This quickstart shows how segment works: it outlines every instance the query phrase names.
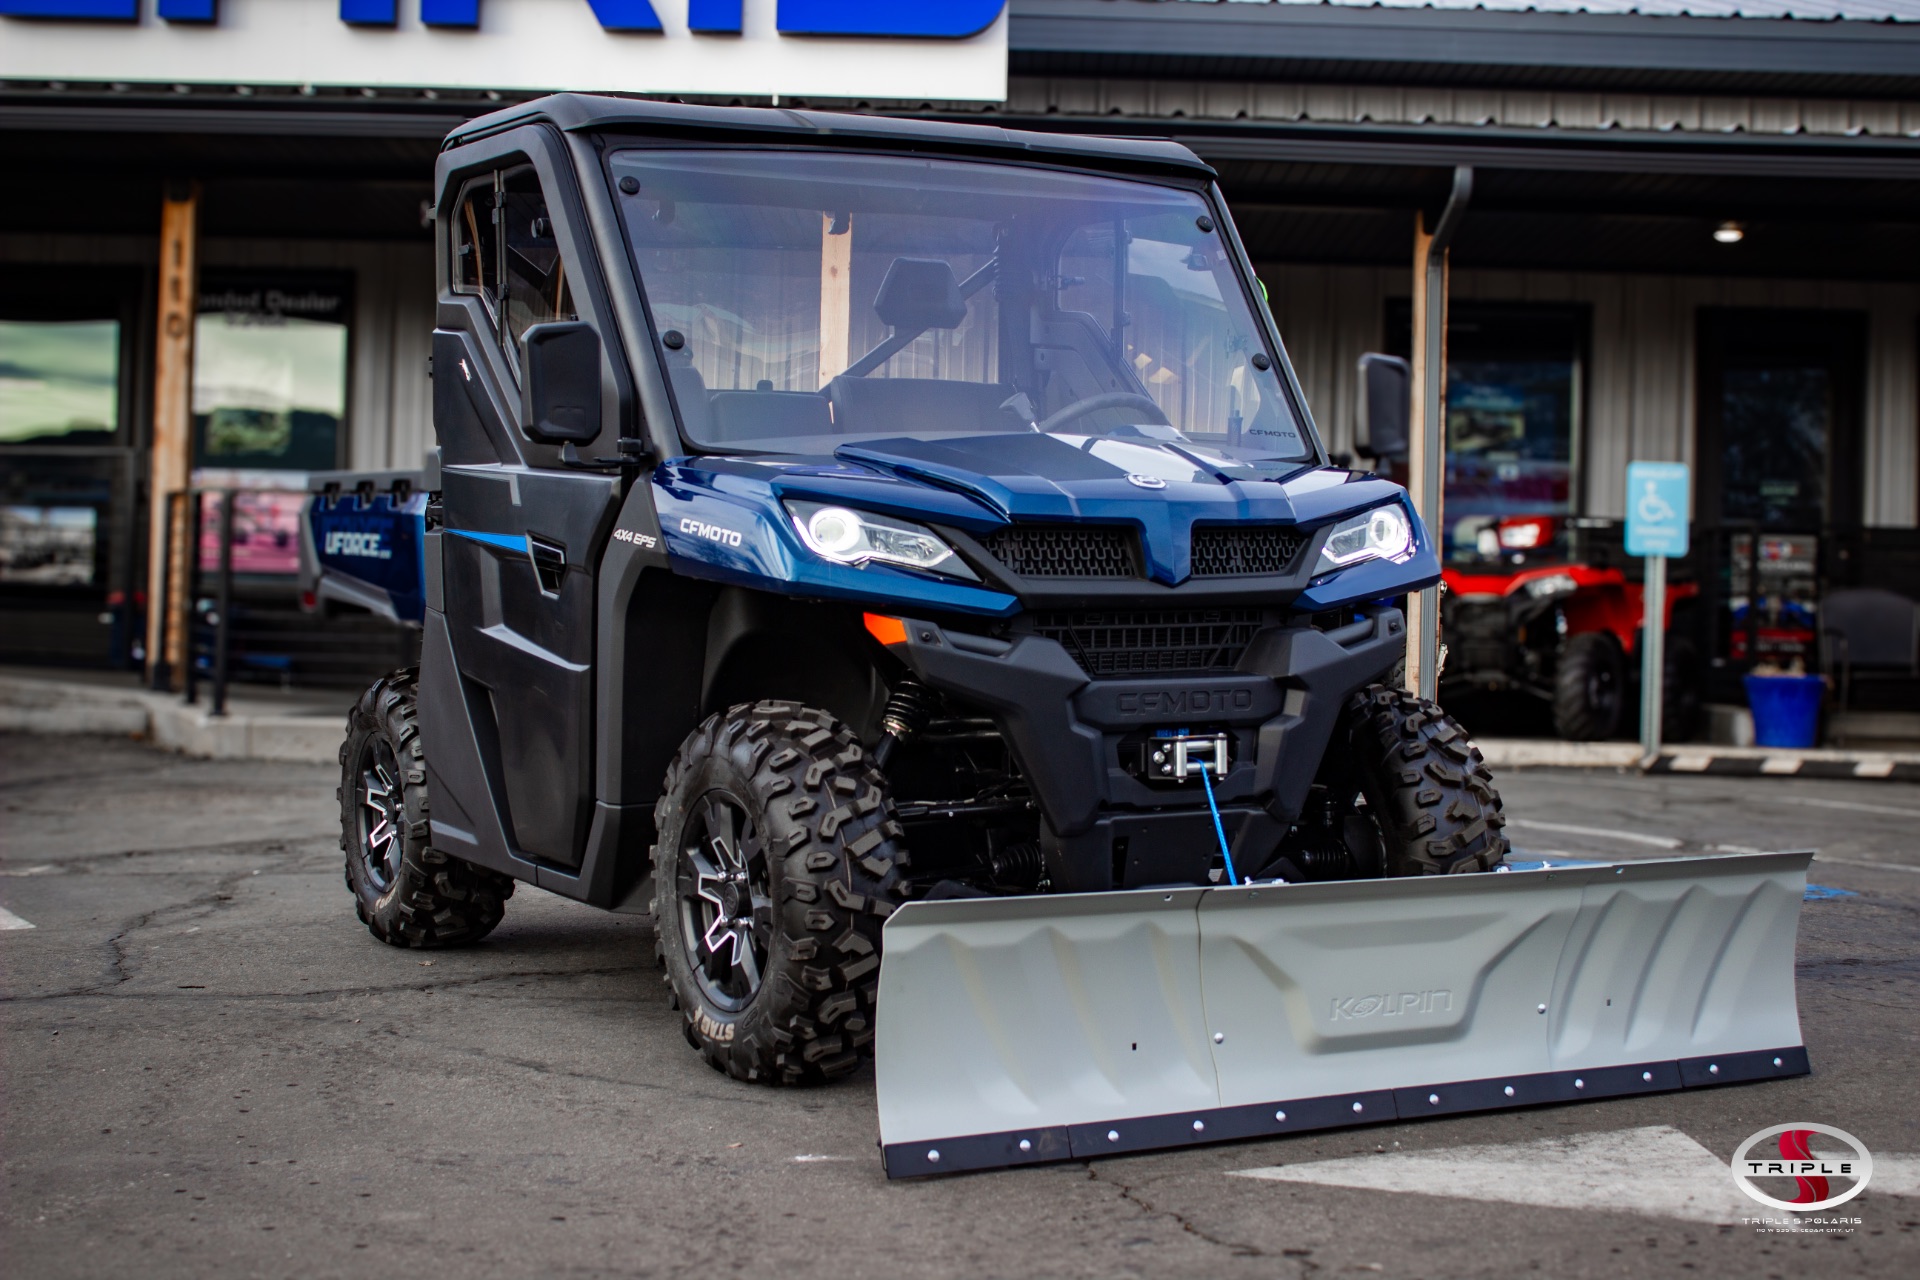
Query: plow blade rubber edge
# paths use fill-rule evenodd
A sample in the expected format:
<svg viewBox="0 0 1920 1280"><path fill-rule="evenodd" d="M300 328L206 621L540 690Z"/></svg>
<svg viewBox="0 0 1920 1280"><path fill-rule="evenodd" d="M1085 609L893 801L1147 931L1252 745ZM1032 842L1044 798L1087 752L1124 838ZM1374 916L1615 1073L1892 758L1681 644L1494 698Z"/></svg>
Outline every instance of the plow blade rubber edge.
<svg viewBox="0 0 1920 1280"><path fill-rule="evenodd" d="M880 1136L889 1177L948 1173L1444 1114L1806 1074L1793 981L1797 924L1811 853L1777 853L1442 877L907 903L886 923L876 1039Z"/></svg>

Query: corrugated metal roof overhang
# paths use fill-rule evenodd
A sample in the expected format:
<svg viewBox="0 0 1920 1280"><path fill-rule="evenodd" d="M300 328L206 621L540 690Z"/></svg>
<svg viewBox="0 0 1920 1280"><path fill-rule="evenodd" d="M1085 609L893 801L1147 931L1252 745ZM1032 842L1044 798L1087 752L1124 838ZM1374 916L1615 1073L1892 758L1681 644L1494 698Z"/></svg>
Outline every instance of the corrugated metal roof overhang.
<svg viewBox="0 0 1920 1280"><path fill-rule="evenodd" d="M1011 0L1010 67L1015 74L1270 79L1309 78L1364 79L1378 83L1553 83L1568 87L1598 86L1899 93L1920 87L1920 23L1693 17L1436 8L1358 7L1331 4L1157 3L1150 0Z"/></svg>
<svg viewBox="0 0 1920 1280"><path fill-rule="evenodd" d="M547 96L479 117L455 128L446 139L447 148L529 123L546 122L569 132L643 132L652 137L749 139L826 143L835 139L955 153L1017 153L1097 166L1187 172L1199 177L1212 177L1212 169L1183 145L1157 138L1117 138L1087 134L1013 130L994 126L921 118L754 107L718 107L566 93Z"/></svg>

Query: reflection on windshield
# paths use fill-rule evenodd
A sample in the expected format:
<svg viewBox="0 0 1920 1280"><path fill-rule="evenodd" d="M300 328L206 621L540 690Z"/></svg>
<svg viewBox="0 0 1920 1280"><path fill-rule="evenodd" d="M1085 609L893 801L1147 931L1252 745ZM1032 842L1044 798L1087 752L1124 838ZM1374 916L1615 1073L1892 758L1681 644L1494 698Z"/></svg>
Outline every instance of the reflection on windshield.
<svg viewBox="0 0 1920 1280"><path fill-rule="evenodd" d="M685 434L699 447L817 453L853 439L1045 432L1163 438L1255 456L1298 459L1311 452L1205 202L1192 190L1007 165L816 153L743 154L628 150L613 157L613 179L639 189L621 197L644 289L664 346ZM1125 446L1147 475L1157 449Z"/></svg>

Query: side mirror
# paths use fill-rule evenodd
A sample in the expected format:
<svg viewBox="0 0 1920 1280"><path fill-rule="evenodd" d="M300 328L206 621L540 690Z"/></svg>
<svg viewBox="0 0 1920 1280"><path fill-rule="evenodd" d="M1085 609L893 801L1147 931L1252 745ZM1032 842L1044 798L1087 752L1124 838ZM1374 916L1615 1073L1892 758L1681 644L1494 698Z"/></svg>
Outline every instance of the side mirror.
<svg viewBox="0 0 1920 1280"><path fill-rule="evenodd" d="M527 328L522 339L523 420L528 437L549 444L588 443L600 436L602 421L601 345L594 327L580 320L538 324Z"/></svg>
<svg viewBox="0 0 1920 1280"><path fill-rule="evenodd" d="M1357 411L1356 450L1364 456L1380 459L1403 458L1409 450L1410 395L1410 366L1405 359L1377 353L1361 355L1358 364L1360 384Z"/></svg>

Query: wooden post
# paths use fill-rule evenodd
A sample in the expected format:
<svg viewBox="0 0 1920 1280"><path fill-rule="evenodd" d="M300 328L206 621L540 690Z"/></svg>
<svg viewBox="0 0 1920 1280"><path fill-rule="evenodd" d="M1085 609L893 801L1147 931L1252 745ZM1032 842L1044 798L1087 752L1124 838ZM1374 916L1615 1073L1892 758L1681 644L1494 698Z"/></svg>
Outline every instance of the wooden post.
<svg viewBox="0 0 1920 1280"><path fill-rule="evenodd" d="M1448 289L1448 251L1472 193L1472 169L1463 166L1455 169L1452 191L1433 232L1427 231L1425 212L1415 215L1414 285L1408 485L1414 506L1441 558L1445 557L1444 488L1446 449L1446 341ZM1406 687L1425 699L1436 699L1444 653L1439 634L1440 587L1436 585L1409 596Z"/></svg>
<svg viewBox="0 0 1920 1280"><path fill-rule="evenodd" d="M170 504L168 494L187 488L191 473L193 344L197 291L197 182L168 183L161 206L158 305L149 479L150 506L147 635L147 676L154 688L176 689L187 657L187 569L198 552L199 530L191 525L191 504ZM170 546L174 561L170 578L165 561ZM173 587L164 601L159 594L170 579ZM172 538L167 537L170 518L176 522Z"/></svg>
<svg viewBox="0 0 1920 1280"><path fill-rule="evenodd" d="M1414 245L1408 474L1408 486L1416 510L1436 543L1443 535L1444 419L1429 431L1429 386L1445 387L1445 249L1440 250L1439 272L1432 271L1433 237L1427 229L1425 213L1416 213ZM1438 589L1428 588L1408 596L1408 638L1406 688L1432 699L1437 691ZM1441 322L1437 335L1430 332L1431 305L1428 292L1436 275L1439 281ZM1430 357L1437 337L1440 356L1437 369Z"/></svg>
<svg viewBox="0 0 1920 1280"><path fill-rule="evenodd" d="M820 295L819 385L824 388L830 380L844 372L850 363L852 229L850 214L824 214L823 218Z"/></svg>

